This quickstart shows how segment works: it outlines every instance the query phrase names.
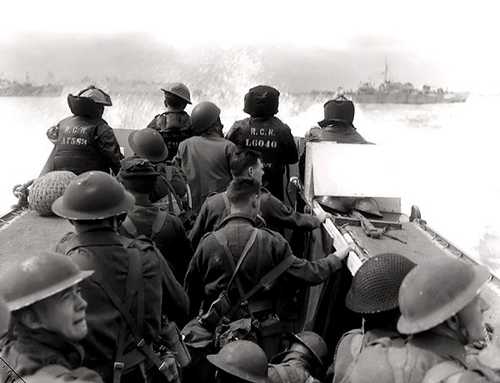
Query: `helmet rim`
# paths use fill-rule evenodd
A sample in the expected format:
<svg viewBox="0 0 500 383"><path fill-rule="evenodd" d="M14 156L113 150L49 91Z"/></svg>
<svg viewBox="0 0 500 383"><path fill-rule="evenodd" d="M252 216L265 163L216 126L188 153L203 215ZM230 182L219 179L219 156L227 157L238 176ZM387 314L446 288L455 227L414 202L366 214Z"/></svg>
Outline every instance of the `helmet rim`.
<svg viewBox="0 0 500 383"><path fill-rule="evenodd" d="M7 306L10 311L15 311L28 306L45 299L50 297L66 289L77 284L92 275L95 272L92 270L81 270L78 274L43 289L32 293L24 297L18 298L14 300L10 301L6 301Z"/></svg>
<svg viewBox="0 0 500 383"><path fill-rule="evenodd" d="M140 146L136 141L137 139L137 134L140 134L141 130L135 130L129 134L128 138L128 142L131 148L137 156L143 157L153 162L161 162L165 160L168 156L168 150L165 144L162 153L157 155L153 155L142 148ZM156 132L153 128L152 130ZM150 128L145 128L148 129Z"/></svg>

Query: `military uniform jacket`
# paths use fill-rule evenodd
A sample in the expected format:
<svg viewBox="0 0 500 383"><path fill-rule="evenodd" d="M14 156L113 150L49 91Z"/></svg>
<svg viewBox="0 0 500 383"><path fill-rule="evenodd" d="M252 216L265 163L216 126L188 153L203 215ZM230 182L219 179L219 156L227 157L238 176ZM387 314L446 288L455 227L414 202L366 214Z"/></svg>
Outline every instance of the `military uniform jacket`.
<svg viewBox="0 0 500 383"><path fill-rule="evenodd" d="M102 378L94 371L82 366L84 357L83 347L78 344L66 340L60 335L44 329L31 330L20 324L16 324L14 338L6 341L2 346L0 375L2 383L23 382L5 365L5 361L18 374L24 379L35 382L43 378L51 382L89 382L102 383Z"/></svg>
<svg viewBox="0 0 500 383"><path fill-rule="evenodd" d="M320 226L321 224L320 220L315 216L296 212L273 195L265 188L261 188L260 214L266 223L267 227L274 231L280 231L284 228L295 229L311 230ZM216 229L219 224L230 212L229 202L224 192L213 195L207 198L202 206L195 223L189 235L193 246L196 247L203 235Z"/></svg>
<svg viewBox="0 0 500 383"><path fill-rule="evenodd" d="M395 331L383 329L377 329L366 331L364 334L361 329L354 329L344 334L337 345L332 366L330 366L329 371L333 372L334 376L333 383L343 382L346 376L351 374L354 367L354 362L365 347L377 339L384 338L392 339L401 338L401 335ZM349 383L349 380L344 381Z"/></svg>
<svg viewBox="0 0 500 383"><path fill-rule="evenodd" d="M285 288L292 282L295 289L297 285L307 286L321 283L342 265L341 261L334 263L324 258L313 262L298 258L292 254L289 244L280 234L264 228L259 230L254 243L240 269L238 276L244 292L248 292L267 273L287 257L293 257L294 261L284 274L275 283L275 287L268 292L263 292L255 294L255 300L263 300L270 299L275 302L280 296L278 286ZM205 311L224 289L229 281L232 274L226 266L225 259L226 253L213 234L207 234L202 239L189 266L185 281L185 287L191 303L192 314L196 316L200 307ZM228 241L228 247L233 255L235 265L256 224L254 220L244 215L230 215L221 222L219 230L223 231Z"/></svg>
<svg viewBox="0 0 500 383"><path fill-rule="evenodd" d="M430 331L424 333L418 334L406 341L393 341L387 342L385 337L376 340L363 349L357 359L347 382L356 383L371 383L375 382L386 383L421 383L430 369L434 366L444 361L450 361L465 367L465 347L455 339L449 336Z"/></svg>
<svg viewBox="0 0 500 383"><path fill-rule="evenodd" d="M151 128L157 130L162 135L169 152L167 160L173 159L177 152L180 142L192 136L191 121L190 116L183 110L168 108L166 112L155 116L151 122L147 126L147 128Z"/></svg>
<svg viewBox="0 0 500 383"><path fill-rule="evenodd" d="M198 212L206 197L211 193L224 191L227 187L232 179L230 171L229 162L232 155L236 148L233 143L216 135L205 135L201 136L194 136L182 142L179 146L177 157L186 176L191 190L193 211Z"/></svg>
<svg viewBox="0 0 500 383"><path fill-rule="evenodd" d="M193 255L193 251L190 240L187 237L182 223L179 218L165 212L163 216L164 220L162 225L157 232L153 234L152 230L159 213L159 208L151 204L140 204L136 203L132 210L128 212L127 216L133 223L138 233L151 238L172 269L177 280L182 283L189 263ZM119 231L125 236L129 237L134 233L130 233L122 226ZM177 301L185 301L185 299L179 300Z"/></svg>
<svg viewBox="0 0 500 383"><path fill-rule="evenodd" d="M99 170L107 172L111 169L116 175L120 168L120 161L123 157L120 151L119 145L113 131L106 121L100 118L96 119L79 116L71 116L61 121L54 127L48 130L47 134L51 140L55 141L55 146L53 154L53 170L66 170L71 171L78 175L84 172L92 170Z"/></svg>
<svg viewBox="0 0 500 383"><path fill-rule="evenodd" d="M345 127L343 126L328 126L324 128L315 127L309 130L309 132L305 136L306 141L331 141L339 143L354 144L368 144L369 142L364 139L357 131L354 127L350 126Z"/></svg>
<svg viewBox="0 0 500 383"><path fill-rule="evenodd" d="M257 118L251 117L235 122L228 133L226 137L240 147L256 150L262 154L265 170L263 178L263 184L279 199L283 200L283 182L284 168L286 164L292 164L298 162L298 153L294 138L289 127L279 119L274 116L270 118Z"/></svg>
<svg viewBox="0 0 500 383"><path fill-rule="evenodd" d="M269 383L320 383L319 380L315 379L310 373L305 362L299 359L290 359L278 364L269 364L268 369L268 375Z"/></svg>
<svg viewBox="0 0 500 383"><path fill-rule="evenodd" d="M61 240L57 247L57 251L69 255L76 264L83 270L95 270L94 274L81 282L82 296L88 302L87 313L88 336L82 341L85 351L85 365L98 371L107 382L111 377L119 331L125 324L123 317L97 282L97 278L105 279L119 298L124 302L126 295L126 282L132 250L124 247L124 238L110 229L99 229L76 234L70 232ZM144 290L144 317L142 334L147 343L158 337L160 329L162 294L161 275L159 269L159 262L156 254L151 248L142 250L142 271ZM126 343L125 353L136 352L138 357L143 357L136 350L132 337L130 333ZM131 309L131 315L135 318L138 311L138 300L136 296Z"/></svg>

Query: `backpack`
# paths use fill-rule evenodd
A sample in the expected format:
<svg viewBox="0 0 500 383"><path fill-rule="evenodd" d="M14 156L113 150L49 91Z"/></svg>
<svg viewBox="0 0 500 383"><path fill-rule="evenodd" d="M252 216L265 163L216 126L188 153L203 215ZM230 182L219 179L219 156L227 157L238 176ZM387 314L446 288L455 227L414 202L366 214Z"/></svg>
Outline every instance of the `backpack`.
<svg viewBox="0 0 500 383"><path fill-rule="evenodd" d="M345 383L351 382L355 383L362 382L395 383L421 383L425 370L427 359L424 351L414 346L405 339L399 338L382 337L367 343L363 340L359 348L361 334L355 334L352 340L350 349L352 353L353 359L347 369L343 378L339 380L334 378L334 382Z"/></svg>
<svg viewBox="0 0 500 383"><path fill-rule="evenodd" d="M154 241L154 237L160 232L164 225L166 221L168 213L165 211L160 209L152 225L150 239ZM132 237L136 238L140 236L136 226L131 219L127 216L122 224L122 228Z"/></svg>

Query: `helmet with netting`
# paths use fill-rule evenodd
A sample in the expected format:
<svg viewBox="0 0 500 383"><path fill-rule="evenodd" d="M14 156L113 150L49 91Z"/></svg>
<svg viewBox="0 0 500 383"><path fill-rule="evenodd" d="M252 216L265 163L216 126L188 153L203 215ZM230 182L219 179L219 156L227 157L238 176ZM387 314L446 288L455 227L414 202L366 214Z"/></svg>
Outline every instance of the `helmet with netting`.
<svg viewBox="0 0 500 383"><path fill-rule="evenodd" d="M359 269L353 278L351 286L346 297L346 306L352 311L363 314L372 314L388 311L398 307L398 296L400 287L402 282L405 277L416 264L403 256L398 254L387 253L378 255L368 259Z"/></svg>
<svg viewBox="0 0 500 383"><path fill-rule="evenodd" d="M69 184L76 176L75 174L69 171L52 171L42 176L35 180L28 196L29 208L36 211L42 216L49 216L54 214L51 209L52 203L58 198L64 194L64 192Z"/></svg>

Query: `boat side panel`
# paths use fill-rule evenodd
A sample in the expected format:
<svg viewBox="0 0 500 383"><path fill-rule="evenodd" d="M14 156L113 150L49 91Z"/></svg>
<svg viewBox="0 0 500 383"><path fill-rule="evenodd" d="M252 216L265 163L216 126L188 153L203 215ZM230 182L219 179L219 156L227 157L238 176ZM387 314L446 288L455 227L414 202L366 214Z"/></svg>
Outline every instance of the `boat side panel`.
<svg viewBox="0 0 500 383"><path fill-rule="evenodd" d="M15 218L8 224L1 228L0 233L0 268L3 268L11 262L21 260L33 255L37 255L42 251L53 251L55 246L62 236L68 232L73 231L73 228L68 221L57 217L40 217L36 212L30 211L26 212Z"/></svg>

